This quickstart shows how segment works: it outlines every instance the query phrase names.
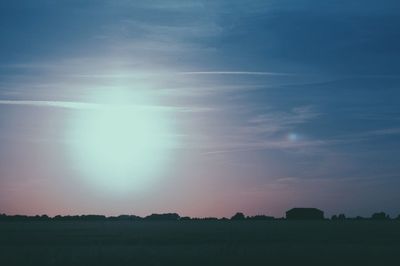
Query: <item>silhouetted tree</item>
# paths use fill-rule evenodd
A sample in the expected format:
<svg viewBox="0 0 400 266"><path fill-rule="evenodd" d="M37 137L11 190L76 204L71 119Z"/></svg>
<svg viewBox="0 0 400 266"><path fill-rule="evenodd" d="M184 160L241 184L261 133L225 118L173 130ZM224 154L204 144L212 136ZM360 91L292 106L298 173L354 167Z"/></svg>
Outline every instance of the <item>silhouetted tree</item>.
<svg viewBox="0 0 400 266"><path fill-rule="evenodd" d="M372 220L388 220L390 219L389 215L388 215L384 212L380 212L378 213L374 213L371 217Z"/></svg>
<svg viewBox="0 0 400 266"><path fill-rule="evenodd" d="M238 212L233 216L232 215L231 220L245 220L245 215L243 213L239 212Z"/></svg>
<svg viewBox="0 0 400 266"><path fill-rule="evenodd" d="M331 220L346 220L346 218L345 214L340 214L338 215L333 215L331 218Z"/></svg>

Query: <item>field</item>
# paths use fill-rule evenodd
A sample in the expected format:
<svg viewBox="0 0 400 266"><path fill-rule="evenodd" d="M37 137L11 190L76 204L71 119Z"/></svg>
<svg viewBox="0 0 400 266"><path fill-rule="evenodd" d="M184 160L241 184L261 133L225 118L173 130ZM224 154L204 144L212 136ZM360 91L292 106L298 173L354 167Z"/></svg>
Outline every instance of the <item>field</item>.
<svg viewBox="0 0 400 266"><path fill-rule="evenodd" d="M242 221L229 221L129 222L56 222L0 222L0 265L8 266L15 265L189 265L392 265L400 265L400 221L394 221Z"/></svg>

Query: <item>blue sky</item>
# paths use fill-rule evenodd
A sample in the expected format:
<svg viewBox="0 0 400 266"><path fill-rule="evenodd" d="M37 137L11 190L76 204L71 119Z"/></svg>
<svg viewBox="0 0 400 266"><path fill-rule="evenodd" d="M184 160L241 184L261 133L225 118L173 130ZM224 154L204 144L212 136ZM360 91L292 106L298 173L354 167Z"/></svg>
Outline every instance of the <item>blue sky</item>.
<svg viewBox="0 0 400 266"><path fill-rule="evenodd" d="M107 214L128 213L146 214L153 212L173 211L192 216L228 216L237 210L252 214L262 213L281 216L286 209L297 206L314 206L326 210L328 214L344 212L350 215L368 215L380 209L394 215L399 214L400 102L400 48L399 18L400 4L396 1L276 1L272 0L262 1L40 1L2 1L0 8L0 212L15 213L103 213ZM112 97L124 91L124 104L148 111L146 117L162 117L169 129L153 136L167 154L162 167L146 161L147 168L160 168L153 185L128 193L105 190L97 185L95 173L87 182L86 174L70 157L80 157L74 145L77 120L81 121L84 113L109 105Z"/></svg>

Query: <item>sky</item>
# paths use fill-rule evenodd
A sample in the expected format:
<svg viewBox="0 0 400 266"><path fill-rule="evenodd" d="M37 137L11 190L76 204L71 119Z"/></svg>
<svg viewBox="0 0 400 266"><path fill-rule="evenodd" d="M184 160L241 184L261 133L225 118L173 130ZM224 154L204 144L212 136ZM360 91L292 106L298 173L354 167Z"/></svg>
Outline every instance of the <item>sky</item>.
<svg viewBox="0 0 400 266"><path fill-rule="evenodd" d="M291 207L318 207L328 215L344 213L350 216L368 216L377 211L384 211L393 216L400 214L400 31L400 3L396 0L325 0L182 1L86 0L56 1L44 0L30 1L0 1L0 213L37 215L98 214L112 215L125 214L147 215L152 213L177 212L181 215L229 217L239 210L247 215L265 214L280 217Z"/></svg>

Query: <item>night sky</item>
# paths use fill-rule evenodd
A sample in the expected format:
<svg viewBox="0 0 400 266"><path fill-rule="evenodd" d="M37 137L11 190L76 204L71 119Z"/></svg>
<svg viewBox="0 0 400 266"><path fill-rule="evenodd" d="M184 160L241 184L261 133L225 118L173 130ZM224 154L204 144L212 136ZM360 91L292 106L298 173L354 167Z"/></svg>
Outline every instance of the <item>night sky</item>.
<svg viewBox="0 0 400 266"><path fill-rule="evenodd" d="M103 214L107 215L176 212L182 215L228 217L240 210L248 215L263 214L281 216L291 207L318 207L328 214L345 213L349 216L368 216L375 211L384 211L392 215L400 214L400 2L396 0L330 0L178 1L90 0L55 1L45 0L25 1L0 1L0 214Z"/></svg>

